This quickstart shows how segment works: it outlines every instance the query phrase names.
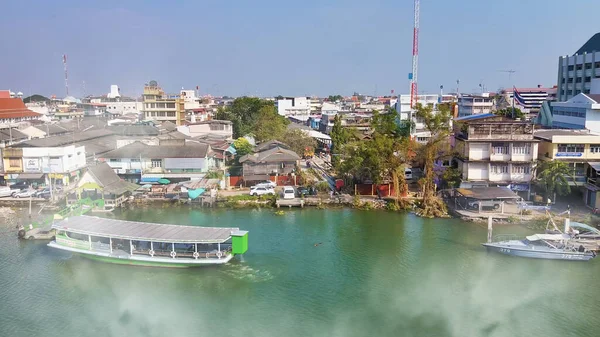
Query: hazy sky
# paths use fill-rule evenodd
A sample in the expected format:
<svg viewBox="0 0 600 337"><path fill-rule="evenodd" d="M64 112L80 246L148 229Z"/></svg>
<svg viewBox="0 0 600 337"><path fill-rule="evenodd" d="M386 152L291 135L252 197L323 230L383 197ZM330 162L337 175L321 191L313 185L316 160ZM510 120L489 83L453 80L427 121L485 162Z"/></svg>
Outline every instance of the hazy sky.
<svg viewBox="0 0 600 337"><path fill-rule="evenodd" d="M350 94L355 91L365 94L407 93L409 86L407 75L411 70L413 3L409 0L328 0L278 1L272 0L118 1L25 0L2 2L0 13L0 89L65 97L62 54L68 55L70 93L76 96L107 93L111 84L119 84L124 95L140 95L144 84L154 79L168 92L176 92L182 87L190 89L198 85L201 92L219 95L307 95ZM599 0L513 0L493 1L471 0L422 0L420 46L419 91L438 93L440 84L448 91L455 91L457 78L462 92L476 92L481 81L490 90L513 86L556 85L558 55L572 54L594 34L600 31L597 19L600 6ZM509 84L507 69L516 69Z"/></svg>

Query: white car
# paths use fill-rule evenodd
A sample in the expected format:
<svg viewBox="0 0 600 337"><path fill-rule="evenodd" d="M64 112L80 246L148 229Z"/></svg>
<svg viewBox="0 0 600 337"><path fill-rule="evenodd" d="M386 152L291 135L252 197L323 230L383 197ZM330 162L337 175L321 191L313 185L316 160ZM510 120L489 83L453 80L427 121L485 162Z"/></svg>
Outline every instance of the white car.
<svg viewBox="0 0 600 337"><path fill-rule="evenodd" d="M253 186L250 191L250 195L253 196L270 195L274 195L275 193L274 189L269 187L263 186Z"/></svg>
<svg viewBox="0 0 600 337"><path fill-rule="evenodd" d="M18 198L26 198L33 197L36 192L36 190L32 189L25 189L17 192L13 192L12 195L13 197Z"/></svg>
<svg viewBox="0 0 600 337"><path fill-rule="evenodd" d="M294 199L295 197L295 191L293 187L289 186L285 186L283 189L283 199Z"/></svg>
<svg viewBox="0 0 600 337"><path fill-rule="evenodd" d="M255 185L258 186L266 186L272 188L276 188L277 186L275 182L269 181L265 180L267 181L262 181Z"/></svg>

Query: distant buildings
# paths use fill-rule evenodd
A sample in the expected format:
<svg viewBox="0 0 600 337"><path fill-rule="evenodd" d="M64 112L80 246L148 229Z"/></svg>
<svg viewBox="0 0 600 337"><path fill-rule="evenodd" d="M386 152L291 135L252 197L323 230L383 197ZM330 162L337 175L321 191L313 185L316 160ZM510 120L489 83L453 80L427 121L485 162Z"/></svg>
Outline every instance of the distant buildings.
<svg viewBox="0 0 600 337"><path fill-rule="evenodd" d="M480 114L488 114L492 112L494 108L495 101L494 94L486 93L479 94L462 94L458 99L458 117L470 116Z"/></svg>
<svg viewBox="0 0 600 337"><path fill-rule="evenodd" d="M2 97L6 98L0 98L0 124L11 124L31 120L39 119L42 115L31 110L26 107L25 104L21 98L10 98L10 93L6 90Z"/></svg>
<svg viewBox="0 0 600 337"><path fill-rule="evenodd" d="M310 115L312 110L311 109L311 99L306 97L287 97L289 98L277 99L277 107L279 115L285 116L304 115ZM316 106L315 111L316 113Z"/></svg>
<svg viewBox="0 0 600 337"><path fill-rule="evenodd" d="M571 56L563 56L559 57L558 68L558 77L557 86L558 84L557 99L559 102L566 101L575 96L581 93L587 94L591 92L591 83L593 78L600 77L600 32L593 36L578 50Z"/></svg>

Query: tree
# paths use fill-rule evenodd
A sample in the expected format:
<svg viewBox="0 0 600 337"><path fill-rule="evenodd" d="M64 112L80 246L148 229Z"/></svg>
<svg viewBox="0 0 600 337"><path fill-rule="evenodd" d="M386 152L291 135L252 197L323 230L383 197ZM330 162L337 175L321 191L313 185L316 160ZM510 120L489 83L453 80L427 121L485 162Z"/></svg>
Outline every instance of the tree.
<svg viewBox="0 0 600 337"><path fill-rule="evenodd" d="M554 160L556 161L545 161L540 163L537 168L537 182L544 190L546 200L555 194L564 195L569 194L571 191L567 177L574 181L573 171L566 163Z"/></svg>
<svg viewBox="0 0 600 337"><path fill-rule="evenodd" d="M330 95L329 97L328 95L327 101L332 102L338 102L343 100L343 97L340 95Z"/></svg>
<svg viewBox="0 0 600 337"><path fill-rule="evenodd" d="M513 118L513 110L512 106L507 108L501 109L495 111L494 114L503 116L509 118ZM524 113L518 108L514 108L514 118L520 118L520 119L524 118Z"/></svg>
<svg viewBox="0 0 600 337"><path fill-rule="evenodd" d="M452 167L447 167L444 171L442 175L443 182L446 187L449 188L453 188L458 187L461 181L462 177L462 176L461 172L457 169Z"/></svg>
<svg viewBox="0 0 600 337"><path fill-rule="evenodd" d="M233 143L233 147L234 147L236 151L236 155L240 157L253 152L253 147L250 143L246 138L241 137L236 139Z"/></svg>
<svg viewBox="0 0 600 337"><path fill-rule="evenodd" d="M422 154L424 162L424 176L419 181L422 191L422 197L420 215L427 217L433 217L446 215L447 211L446 206L442 200L436 196L435 171L435 162L447 151L445 148L448 143L448 138L450 134L450 128L449 124L451 116L450 107L445 104L440 104L437 111L433 111L433 107L416 104L416 116L422 120L426 130L430 132L431 136L427 142L422 148Z"/></svg>
<svg viewBox="0 0 600 337"><path fill-rule="evenodd" d="M216 114L216 119L227 120L231 121L233 126L233 131L234 137L241 137L251 133L254 129L257 123L261 109L264 107L270 107L274 108L274 102L264 100L254 97L239 97L234 100L231 106L219 108Z"/></svg>
<svg viewBox="0 0 600 337"><path fill-rule="evenodd" d="M284 117L278 114L274 106L264 106L259 110L252 133L254 136L257 142L262 142L277 139L281 139L286 131L289 121Z"/></svg>
<svg viewBox="0 0 600 337"><path fill-rule="evenodd" d="M340 159L339 157L342 153L345 145L350 141L352 133L341 125L341 117L339 114L334 117L334 124L330 133L330 135L332 142L332 163L333 167L337 169L340 163Z"/></svg>
<svg viewBox="0 0 600 337"><path fill-rule="evenodd" d="M278 140L288 145L292 151L296 152L299 156L303 156L303 155L308 148L313 153L317 145L316 140L308 135L304 130L296 129L288 129Z"/></svg>

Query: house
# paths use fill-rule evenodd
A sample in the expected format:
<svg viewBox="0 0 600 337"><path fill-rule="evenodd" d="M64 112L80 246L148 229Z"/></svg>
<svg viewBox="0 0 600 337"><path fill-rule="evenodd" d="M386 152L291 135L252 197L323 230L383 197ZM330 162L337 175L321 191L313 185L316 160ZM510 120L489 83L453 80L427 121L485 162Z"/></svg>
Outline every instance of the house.
<svg viewBox="0 0 600 337"><path fill-rule="evenodd" d="M166 142L162 142L158 145L148 145L141 142L135 142L104 154L99 159L106 162L118 174L126 180L140 182L152 182L164 178L174 181L184 181L203 178L211 169L216 168L216 164L208 144L182 140L174 140Z"/></svg>
<svg viewBox="0 0 600 337"><path fill-rule="evenodd" d="M272 148L259 152L242 156L239 161L243 166L243 177L244 181L251 181L268 180L270 175L287 175L292 173L296 168L297 163L300 158L295 152L280 146L277 146Z"/></svg>
<svg viewBox="0 0 600 337"><path fill-rule="evenodd" d="M600 134L600 79L593 79L592 84L594 85L593 90L594 94L587 94L581 93L571 98L565 102L554 102L550 103L552 107L552 117L551 124L552 128L577 129L587 129Z"/></svg>
<svg viewBox="0 0 600 337"><path fill-rule="evenodd" d="M538 156L538 146L539 140L534 139L534 127L530 122L512 120L504 117L492 114L477 114L454 119L454 149L456 153L455 159L462 174L462 180L468 182L484 182L493 185L510 187L514 191L518 191L530 193L530 183Z"/></svg>
<svg viewBox="0 0 600 337"><path fill-rule="evenodd" d="M101 201L100 203L102 210L110 211L117 207L121 206L131 194L131 192L139 188L138 185L122 180L118 176L110 166L106 163L99 163L90 166L79 181L75 190L67 196L67 205L72 205L83 199L89 198L93 201Z"/></svg>
<svg viewBox="0 0 600 337"><path fill-rule="evenodd" d="M70 133L71 131L57 124L42 124L44 125L29 126L23 129L19 130L21 132L27 135L30 139L43 138L51 136L64 135Z"/></svg>
<svg viewBox="0 0 600 337"><path fill-rule="evenodd" d="M10 127L12 128L8 128L0 129L0 147L4 147L8 146L25 141L29 139L28 135L25 134L17 129Z"/></svg>

